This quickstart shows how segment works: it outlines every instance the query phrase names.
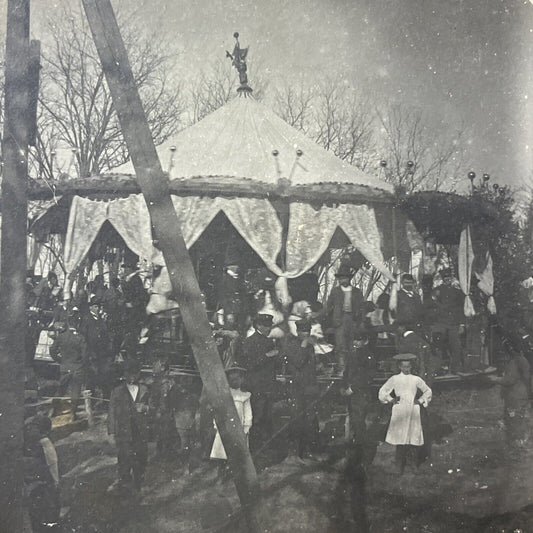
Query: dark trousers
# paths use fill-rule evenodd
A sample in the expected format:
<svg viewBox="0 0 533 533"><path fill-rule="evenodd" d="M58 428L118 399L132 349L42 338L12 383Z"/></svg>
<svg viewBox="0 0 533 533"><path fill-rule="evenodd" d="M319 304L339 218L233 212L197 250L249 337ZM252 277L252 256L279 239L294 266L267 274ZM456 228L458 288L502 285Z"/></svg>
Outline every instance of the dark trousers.
<svg viewBox="0 0 533 533"><path fill-rule="evenodd" d="M443 336L447 347L450 359L449 367L451 372L463 371L463 349L461 343L459 331L461 327L458 325L442 325Z"/></svg>
<svg viewBox="0 0 533 533"><path fill-rule="evenodd" d="M350 417L351 432L353 435L354 443L362 445L365 441L366 431L366 417L368 412L369 400L366 395L355 392L350 398L348 405L348 409Z"/></svg>
<svg viewBox="0 0 533 533"><path fill-rule="evenodd" d="M273 402L269 393L252 393L251 400L251 404L253 416L253 424L250 433L249 443L251 452L253 453L257 452L273 433Z"/></svg>
<svg viewBox="0 0 533 533"><path fill-rule="evenodd" d="M289 430L289 437L293 450L298 456L302 457L306 454L316 449L318 442L318 419L313 396L301 394L291 400L292 418Z"/></svg>
<svg viewBox="0 0 533 533"><path fill-rule="evenodd" d="M342 323L339 327L335 328L334 336L335 344L335 351L337 363L339 368L343 369L346 355L351 349L354 335L355 324L352 313L343 312L342 317Z"/></svg>
<svg viewBox="0 0 533 533"><path fill-rule="evenodd" d="M122 486L133 486L136 490L140 490L146 468L148 455L147 442L136 435L133 440L125 442L117 442L118 470L119 481Z"/></svg>
<svg viewBox="0 0 533 533"><path fill-rule="evenodd" d="M43 483L34 488L30 494L29 499L29 515L33 533L52 532L56 532L60 529L58 524L60 516L60 507L59 490L52 485ZM47 524L56 524L54 527Z"/></svg>
<svg viewBox="0 0 533 533"><path fill-rule="evenodd" d="M407 464L410 463L414 464L417 467L421 465L423 461L422 454L423 453L422 446L404 445L396 445L396 463L402 472Z"/></svg>

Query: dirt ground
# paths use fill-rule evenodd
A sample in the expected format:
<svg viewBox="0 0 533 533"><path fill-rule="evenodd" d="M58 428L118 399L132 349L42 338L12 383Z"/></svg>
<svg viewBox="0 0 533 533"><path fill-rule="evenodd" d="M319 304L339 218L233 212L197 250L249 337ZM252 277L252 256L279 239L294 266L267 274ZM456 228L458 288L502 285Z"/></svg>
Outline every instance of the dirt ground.
<svg viewBox="0 0 533 533"><path fill-rule="evenodd" d="M379 444L374 462L366 471L366 491L357 500L372 533L422 532L427 533L477 532L482 533L510 532L519 533L533 532L533 450L509 457L504 444L504 432L501 423L502 406L497 385L477 389L436 392L430 409L442 416L453 427L453 432L433 447L431 459L417 471L408 471L400 476L393 469L394 448L386 443ZM245 532L246 528L232 481L218 481L216 468L211 463L201 463L192 471L179 459L167 462L150 459L143 497L138 501L105 492L115 478L116 458L106 433L103 417L95 426L56 442L62 476L62 503L65 514L63 525L65 532L98 533ZM345 482L345 462L341 440L330 435L331 443L318 461L295 462L286 460L270 466L261 466L259 476L263 492L263 520L268 533L339 533L362 531L353 520L349 504L350 484Z"/></svg>

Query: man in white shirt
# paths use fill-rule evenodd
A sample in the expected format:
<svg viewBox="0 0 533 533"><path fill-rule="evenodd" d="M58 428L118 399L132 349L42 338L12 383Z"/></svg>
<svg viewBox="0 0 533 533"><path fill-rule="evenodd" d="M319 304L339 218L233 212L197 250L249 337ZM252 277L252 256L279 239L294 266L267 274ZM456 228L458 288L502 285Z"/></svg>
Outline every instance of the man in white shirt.
<svg viewBox="0 0 533 533"><path fill-rule="evenodd" d="M391 419L385 441L396 446L396 460L400 473L404 471L406 464L411 457L419 467L419 453L424 443L424 438L421 417L421 407L427 407L432 397L432 392L422 378L411 374L411 361L417 358L415 354L399 354L393 357L399 361L400 373L393 376L381 387L378 394L379 400L385 404L392 404L392 410ZM417 396L419 390L421 395Z"/></svg>

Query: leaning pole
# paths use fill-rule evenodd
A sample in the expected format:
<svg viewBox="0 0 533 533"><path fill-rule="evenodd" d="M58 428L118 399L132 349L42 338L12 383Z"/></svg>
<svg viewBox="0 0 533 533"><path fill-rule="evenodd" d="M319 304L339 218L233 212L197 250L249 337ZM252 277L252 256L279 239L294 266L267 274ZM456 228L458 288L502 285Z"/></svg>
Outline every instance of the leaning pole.
<svg viewBox="0 0 533 533"><path fill-rule="evenodd" d="M5 118L2 142L3 166L1 190L1 209L2 215L0 275L0 533L22 533L23 464L24 366L26 330L25 293L27 225L27 196L28 146L30 137L29 86L29 59L30 53L29 34L30 0L9 0L7 7L7 23L5 65L5 95L4 102Z"/></svg>
<svg viewBox="0 0 533 533"><path fill-rule="evenodd" d="M240 420L235 408L223 368L212 334L196 276L181 232L180 225L171 200L168 178L163 172L146 118L113 9L109 0L82 0L84 8L132 162L134 166L137 180L144 196L157 242L163 254L173 288L190 341L207 397L213 408L216 422L226 451L236 487L247 521L248 531L255 533L262 531L259 525L258 511L259 485Z"/></svg>

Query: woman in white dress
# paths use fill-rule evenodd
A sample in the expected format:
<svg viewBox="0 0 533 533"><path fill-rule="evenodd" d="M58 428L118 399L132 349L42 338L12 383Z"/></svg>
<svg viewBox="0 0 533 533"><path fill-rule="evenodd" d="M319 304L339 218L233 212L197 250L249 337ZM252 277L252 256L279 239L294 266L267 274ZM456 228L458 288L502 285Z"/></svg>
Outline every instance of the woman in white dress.
<svg viewBox="0 0 533 533"><path fill-rule="evenodd" d="M396 461L400 471L402 473L410 456L417 455L424 443L424 439L420 412L421 406L427 407L432 397L432 392L422 378L411 374L411 361L417 357L413 354L398 354L394 358L399 361L400 373L393 376L381 387L378 394L379 400L385 404L392 404L392 415L385 442L396 446ZM422 394L417 397L418 390ZM417 459L417 467L419 463Z"/></svg>

